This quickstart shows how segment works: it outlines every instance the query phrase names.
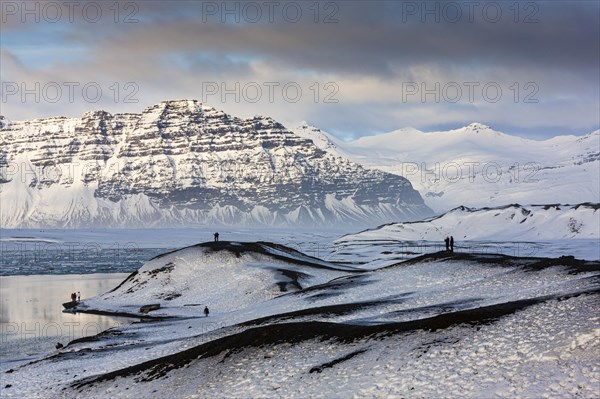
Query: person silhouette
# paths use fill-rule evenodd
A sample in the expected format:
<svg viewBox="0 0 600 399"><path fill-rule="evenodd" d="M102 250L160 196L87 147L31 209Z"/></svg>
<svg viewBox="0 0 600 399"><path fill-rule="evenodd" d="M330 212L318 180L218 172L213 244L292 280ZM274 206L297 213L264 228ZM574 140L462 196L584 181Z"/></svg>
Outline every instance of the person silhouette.
<svg viewBox="0 0 600 399"><path fill-rule="evenodd" d="M219 241L219 234L220 233L216 232L214 234L214 241L217 242Z"/></svg>
<svg viewBox="0 0 600 399"><path fill-rule="evenodd" d="M209 307L205 306L204 311L205 317L208 317L209 313L210 313L208 308Z"/></svg>
<svg viewBox="0 0 600 399"><path fill-rule="evenodd" d="M450 249L450 240L448 236L446 236L444 240L445 244L446 251L449 251Z"/></svg>
<svg viewBox="0 0 600 399"><path fill-rule="evenodd" d="M453 252L454 250L454 240L453 236L450 236L450 251Z"/></svg>

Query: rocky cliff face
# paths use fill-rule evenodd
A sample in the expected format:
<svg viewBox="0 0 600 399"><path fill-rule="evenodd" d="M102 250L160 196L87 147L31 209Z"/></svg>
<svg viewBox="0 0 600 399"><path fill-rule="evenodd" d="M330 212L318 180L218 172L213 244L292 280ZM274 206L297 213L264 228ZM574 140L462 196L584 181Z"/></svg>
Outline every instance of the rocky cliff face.
<svg viewBox="0 0 600 399"><path fill-rule="evenodd" d="M239 119L193 100L165 101L148 108L140 114L112 114L102 111L86 113L81 119L55 118L13 122L3 127L0 139L0 210L2 227L169 226L217 224L254 225L370 225L383 222L418 219L432 214L418 193L405 178L380 171L366 169L351 161L319 149L311 140L300 137L270 118Z"/></svg>

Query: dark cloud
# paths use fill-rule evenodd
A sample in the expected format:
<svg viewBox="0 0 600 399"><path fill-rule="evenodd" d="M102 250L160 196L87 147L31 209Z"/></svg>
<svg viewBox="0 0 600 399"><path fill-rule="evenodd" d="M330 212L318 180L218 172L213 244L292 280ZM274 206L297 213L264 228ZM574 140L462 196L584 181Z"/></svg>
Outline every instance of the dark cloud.
<svg viewBox="0 0 600 399"><path fill-rule="evenodd" d="M339 7L335 13L336 23L314 23L310 8L303 5L304 15L297 23L291 23L276 14L275 23L268 23L265 16L257 23L235 23L232 16L223 24L219 16L203 16L202 3L170 2L166 5L156 2L142 3L140 13L157 14L162 18L140 18L140 24L114 26L123 33L120 37L110 37L110 43L130 49L133 53L174 49L189 51L204 51L248 54L292 67L325 72L374 73L390 73L389 64L408 65L419 63L432 63L465 65L495 64L511 66L544 64L565 67L584 67L598 64L599 7L597 2L529 2L525 4L537 4L537 8L528 9L524 4L519 6L518 22L515 22L515 3L503 2L478 2L470 22L467 13L469 2L452 2L465 14L456 22L451 22L456 18L443 11L446 3L418 2L335 2ZM421 10L434 4L441 4L439 23L435 22L435 15L408 14L408 3ZM503 15L496 21L485 14L493 14L485 4L497 4ZM170 11L180 6L189 9L188 13ZM98 36L87 36L85 40L97 42Z"/></svg>
<svg viewBox="0 0 600 399"><path fill-rule="evenodd" d="M298 108L302 114L287 115L287 119L314 119L334 132L353 131L353 135L393 129L407 125L423 128L464 121L501 122L506 126L566 126L597 127L599 123L597 109L600 104L598 91L600 62L599 25L600 3L587 1L495 2L354 1L314 2L277 2L271 16L265 2L220 2L162 1L120 2L117 16L113 2L81 1L73 21L46 21L21 23L18 15L3 16L0 39L4 51L0 60L3 81L19 79L45 78L86 81L97 79L138 82L145 106L156 99L200 97L199 88L205 81L269 81L296 80L308 87L311 81L335 81L340 87L340 105L306 104ZM504 88L504 100L496 104L440 101L401 101L402 83L411 81L437 83L476 81L481 83L496 82ZM536 105L507 102L513 82L518 82L523 96L522 85L532 81L537 85L540 102ZM247 108L259 113L275 115L290 111L289 104L263 102L258 104L228 104L232 110ZM93 24L81 11L87 4L101 4L103 17ZM303 13L297 22L290 22L297 8ZM258 5L262 15L255 23L256 15L253 4ZM43 37L52 37L56 45L49 44ZM84 50L68 53L68 46ZM90 108L90 103L69 109ZM506 121L508 115L517 119L513 123ZM21 107L16 113L24 114L27 107ZM9 104L12 111L20 104Z"/></svg>
<svg viewBox="0 0 600 399"><path fill-rule="evenodd" d="M115 7L101 2L82 2L81 10L89 3L103 5L103 18L97 23L87 23L77 11L75 23L42 23L45 29L53 30L61 24L69 40L79 40L89 46L100 46L99 50L119 52L128 51L131 55L169 51L209 51L217 54L233 52L267 58L272 62L305 69L329 72L372 73L389 73L389 64L410 65L414 63L528 65L543 63L560 66L598 66L599 2L525 2L516 7L514 2L406 2L351 1L329 2L337 7L325 10L324 3L280 2L273 12L273 24L268 21L268 7L261 5L262 16L257 23L249 23L244 2L213 2L145 1L141 2L122 2L118 20L123 21L132 11L134 23L115 23ZM293 24L281 14L287 3L299 5L303 16ZM10 15L2 30L22 28L24 24L14 23L17 16ZM323 23L328 14L332 14L336 23ZM319 8L318 24L314 22L315 8ZM239 10L230 14L220 15L224 10ZM126 7L127 3L136 4L137 9ZM438 13L421 13L438 8ZM503 16L496 18L496 9L500 10ZM454 10L461 10L461 17L457 18ZM241 16L236 24L236 15Z"/></svg>

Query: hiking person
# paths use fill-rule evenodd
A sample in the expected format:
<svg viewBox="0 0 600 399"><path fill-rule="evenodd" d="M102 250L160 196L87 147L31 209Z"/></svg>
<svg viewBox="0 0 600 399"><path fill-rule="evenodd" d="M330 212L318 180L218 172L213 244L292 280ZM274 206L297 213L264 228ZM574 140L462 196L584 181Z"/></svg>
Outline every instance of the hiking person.
<svg viewBox="0 0 600 399"><path fill-rule="evenodd" d="M208 308L209 307L205 306L204 311L205 317L208 317L209 313L210 313Z"/></svg>
<svg viewBox="0 0 600 399"><path fill-rule="evenodd" d="M80 301L81 297L81 294L78 290L77 295L77 301Z"/></svg>
<svg viewBox="0 0 600 399"><path fill-rule="evenodd" d="M214 241L217 242L219 241L219 234L220 233L216 232L214 234Z"/></svg>
<svg viewBox="0 0 600 399"><path fill-rule="evenodd" d="M454 252L454 240L453 236L450 236L450 251L453 252Z"/></svg>
<svg viewBox="0 0 600 399"><path fill-rule="evenodd" d="M58 342L57 343L55 346L56 349L60 349L64 347L64 345L62 343Z"/></svg>
<svg viewBox="0 0 600 399"><path fill-rule="evenodd" d="M444 240L445 243L446 251L449 251L450 249L450 240L448 236L446 236Z"/></svg>
<svg viewBox="0 0 600 399"><path fill-rule="evenodd" d="M76 295L75 293L71 293L71 301L75 302L76 300Z"/></svg>

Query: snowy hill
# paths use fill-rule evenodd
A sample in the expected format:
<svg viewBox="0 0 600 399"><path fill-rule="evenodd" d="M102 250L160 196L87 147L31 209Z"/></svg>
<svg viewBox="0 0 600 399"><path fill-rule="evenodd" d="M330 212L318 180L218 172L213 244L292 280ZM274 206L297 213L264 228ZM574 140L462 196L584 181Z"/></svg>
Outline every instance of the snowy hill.
<svg viewBox="0 0 600 399"><path fill-rule="evenodd" d="M374 168L406 177L423 196L427 205L437 212L442 213L461 205L472 207L499 206L512 203L533 204L598 202L600 195L600 130L584 136L560 136L542 141L530 140L505 134L479 123L474 123L462 128L448 131L426 133L412 128L406 128L380 135L364 137L352 142L343 142L320 130L304 123L293 130L303 137L312 139L315 145L333 154L346 157L367 167Z"/></svg>
<svg viewBox="0 0 600 399"><path fill-rule="evenodd" d="M492 208L477 208L458 207L440 216L412 223L394 223L352 234L346 235L336 240L330 259L355 263L364 268L376 268L388 265L429 252L444 250L444 236L454 236L458 253L503 254L517 256L576 256L580 258L596 260L600 259L600 204L585 203L577 205L541 205L523 206L516 204Z"/></svg>
<svg viewBox="0 0 600 399"><path fill-rule="evenodd" d="M368 169L346 159L327 153L270 118L262 117L240 119L193 100L164 101L148 108L139 114L112 114L102 111L88 112L79 119L62 117L13 122L2 129L0 137L0 224L5 228L66 227L126 227L213 225L287 225L328 226L343 224L360 225L399 220L415 220L433 214L407 180L396 175Z"/></svg>
<svg viewBox="0 0 600 399"><path fill-rule="evenodd" d="M118 287L95 300L88 301L78 309L92 308L101 310L106 302L132 314L139 313L139 308L145 304L160 302L167 305L167 314L173 314L171 309L191 304L208 304L222 312L240 309L272 298L284 292L295 291L311 285L321 284L356 270L348 266L332 264L303 254L290 248L279 245L266 243L210 242L189 247L158 256L147 262ZM192 311L198 313L198 309L181 308L185 311ZM161 310L152 314L160 314L165 310Z"/></svg>
<svg viewBox="0 0 600 399"><path fill-rule="evenodd" d="M542 205L522 206L517 204L501 207L476 209L464 207L456 208L438 217L432 218L417 222L401 223L396 223L385 225L375 229L344 237L345 241L352 238L360 239L379 238L385 237L397 240L418 240L441 241L445 236L450 234L462 240L524 241L551 240L570 238L591 238L600 239L600 204L584 204L574 205Z"/></svg>
<svg viewBox="0 0 600 399"><path fill-rule="evenodd" d="M272 397L300 398L313 397L466 397L592 397L596 392L598 377L597 333L599 326L595 312L600 291L600 264L566 257L554 259L439 253L431 254L371 272L325 262L273 243L206 243L178 250L151 260L115 290L79 305L80 310L129 313L131 304L151 300L161 304L161 309L149 313L153 320L116 327L93 337L80 339L49 356L2 371L2 397L85 398L89 397L148 398L208 397L215 398ZM184 306L192 300L211 307L210 318L200 315L202 307Z"/></svg>

